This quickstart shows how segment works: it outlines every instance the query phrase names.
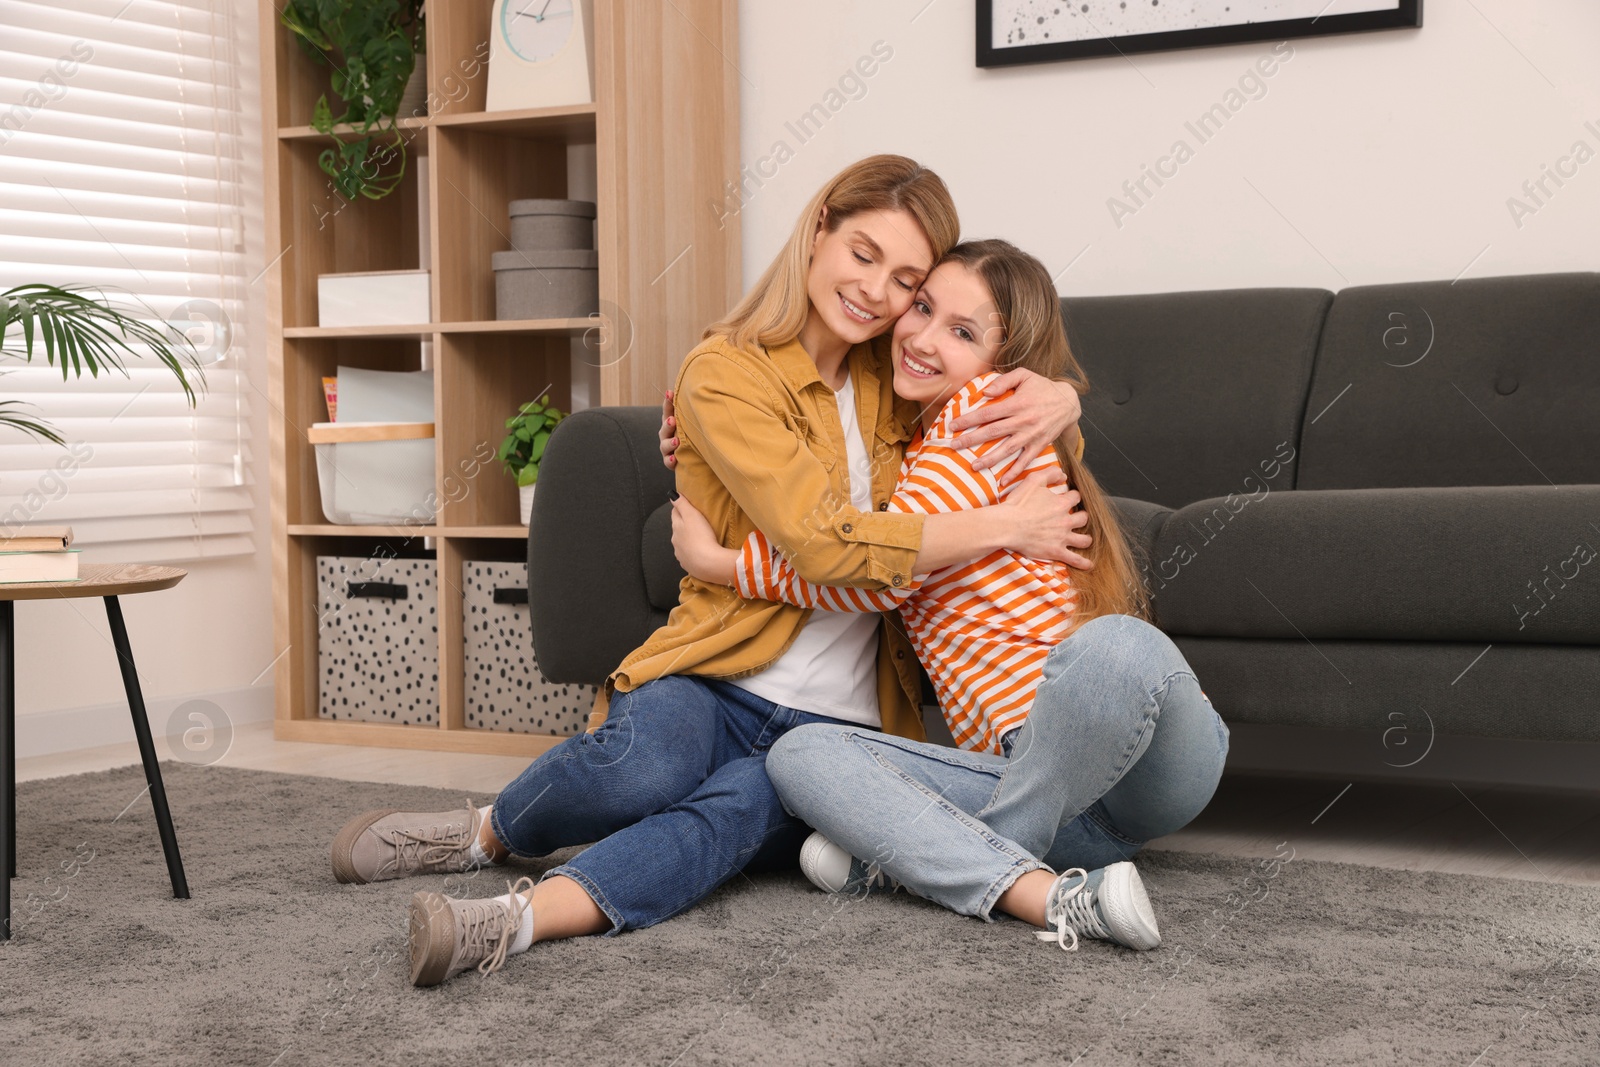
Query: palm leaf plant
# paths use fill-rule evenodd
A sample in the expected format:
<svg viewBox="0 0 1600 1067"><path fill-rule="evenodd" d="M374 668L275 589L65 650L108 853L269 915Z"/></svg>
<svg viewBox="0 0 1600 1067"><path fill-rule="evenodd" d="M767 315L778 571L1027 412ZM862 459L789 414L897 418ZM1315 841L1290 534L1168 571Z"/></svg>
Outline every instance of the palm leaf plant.
<svg viewBox="0 0 1600 1067"><path fill-rule="evenodd" d="M105 299L103 290L95 286L28 283L0 292L0 356L31 363L37 351L48 365L60 368L63 379L80 378L85 371L97 379L102 371L115 370L128 377L124 354L137 356L136 345L145 348L177 377L191 408L198 402L192 378L204 389L204 372L190 339L161 320L149 305L135 297L138 307L120 307ZM50 423L23 413L24 402L14 399L0 400L0 425L57 444L65 443ZM100 293L99 300L85 295L90 291Z"/></svg>

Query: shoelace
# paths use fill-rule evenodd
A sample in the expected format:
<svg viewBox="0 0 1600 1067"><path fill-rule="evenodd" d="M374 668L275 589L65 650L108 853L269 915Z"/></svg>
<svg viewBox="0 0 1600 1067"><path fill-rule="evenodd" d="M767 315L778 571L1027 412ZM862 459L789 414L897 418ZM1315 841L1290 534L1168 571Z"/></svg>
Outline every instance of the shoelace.
<svg viewBox="0 0 1600 1067"><path fill-rule="evenodd" d="M382 873L396 869L403 872L442 862L451 856L469 850L476 837L475 830L479 828L478 810L469 801L467 805L469 813L468 827L463 831L452 830L439 837L398 828L393 831L387 841L395 850L393 862L381 869ZM409 849L411 867L405 866Z"/></svg>
<svg viewBox="0 0 1600 1067"><path fill-rule="evenodd" d="M524 876L514 884L508 881L507 885L514 902L508 914L502 906L474 909L476 915L469 923L465 936L464 949L474 949L488 953L477 966L480 973L487 974L500 969L508 957L509 947L520 931L523 916L530 906L522 893L524 889L532 889L534 885L532 877ZM493 951L487 949L487 941L498 938Z"/></svg>
<svg viewBox="0 0 1600 1067"><path fill-rule="evenodd" d="M1036 938L1045 941L1054 941L1065 951L1076 951L1078 947L1078 935L1080 931L1087 936L1110 938L1110 931L1100 920L1094 909L1093 894L1087 891L1087 872L1082 868L1071 868L1057 877L1048 892L1046 904L1046 922L1055 929L1036 931ZM1064 883L1075 876L1083 879L1070 887ZM1066 943L1070 933L1071 945Z"/></svg>
<svg viewBox="0 0 1600 1067"><path fill-rule="evenodd" d="M887 874L878 863L864 864L859 861L854 861L862 866L863 874L859 884L863 893L869 891L874 887L882 887L891 888L893 892L899 892L902 887L900 883Z"/></svg>

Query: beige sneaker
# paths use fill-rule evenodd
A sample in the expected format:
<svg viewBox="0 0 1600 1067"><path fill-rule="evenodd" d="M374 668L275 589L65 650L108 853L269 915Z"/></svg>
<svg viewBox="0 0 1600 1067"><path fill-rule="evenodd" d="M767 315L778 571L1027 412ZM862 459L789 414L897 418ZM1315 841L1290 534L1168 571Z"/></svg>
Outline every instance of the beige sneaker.
<svg viewBox="0 0 1600 1067"><path fill-rule="evenodd" d="M472 867L470 853L483 819L488 817L489 808L475 809L470 801L464 809L435 813L401 812L390 809L368 811L352 819L339 832L332 843L331 858L335 878L342 883L366 883L418 874L459 872Z"/></svg>
<svg viewBox="0 0 1600 1067"><path fill-rule="evenodd" d="M458 900L439 892L419 891L412 896L409 917L409 942L412 984L416 986L434 986L473 966L486 975L503 966L529 905L520 893L534 886L533 878L527 876L507 885L515 903L510 905L493 898Z"/></svg>

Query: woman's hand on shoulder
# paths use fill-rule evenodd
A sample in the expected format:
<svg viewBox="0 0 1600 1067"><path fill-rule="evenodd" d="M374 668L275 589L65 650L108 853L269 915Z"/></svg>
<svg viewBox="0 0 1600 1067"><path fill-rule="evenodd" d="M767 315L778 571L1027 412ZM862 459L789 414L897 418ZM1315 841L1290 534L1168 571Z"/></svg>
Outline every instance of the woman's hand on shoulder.
<svg viewBox="0 0 1600 1067"><path fill-rule="evenodd" d="M1081 570L1093 570L1094 563L1078 551L1089 547L1093 539L1086 533L1076 532L1089 521L1081 506L1081 496L1077 490L1067 488L1065 476L1058 467L1031 474L1011 489L997 508L1012 509L1006 514L1007 548L1026 557L1059 561Z"/></svg>
<svg viewBox="0 0 1600 1067"><path fill-rule="evenodd" d="M668 390L664 392L663 407L663 418L659 433L660 448L664 465L670 470L675 470L677 461L675 454L678 444L672 391Z"/></svg>
<svg viewBox="0 0 1600 1067"><path fill-rule="evenodd" d="M681 566L693 577L709 584L731 586L735 585L735 572L740 550L723 547L705 516L683 496L677 495L672 503L672 542L675 554Z"/></svg>
<svg viewBox="0 0 1600 1067"><path fill-rule="evenodd" d="M984 396L1003 398L976 407L952 422L951 430L958 435L952 445L958 448L971 448L991 440L1001 440L1002 444L975 458L972 464L974 470L982 470L1016 457L1023 462L1010 464L1001 475L1002 482L1010 482L1047 446L1080 420L1081 410L1078 394L1070 383L1054 381L1024 368L1016 368L999 375L983 389Z"/></svg>

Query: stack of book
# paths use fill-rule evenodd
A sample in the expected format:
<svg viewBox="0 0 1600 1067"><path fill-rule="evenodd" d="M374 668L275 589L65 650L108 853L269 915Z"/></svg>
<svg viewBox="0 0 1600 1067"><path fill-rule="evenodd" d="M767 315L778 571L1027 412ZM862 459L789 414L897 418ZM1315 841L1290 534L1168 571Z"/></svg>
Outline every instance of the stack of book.
<svg viewBox="0 0 1600 1067"><path fill-rule="evenodd" d="M70 548L73 536L70 527L20 527L8 536L0 536L0 583L72 581L79 579L78 549Z"/></svg>

